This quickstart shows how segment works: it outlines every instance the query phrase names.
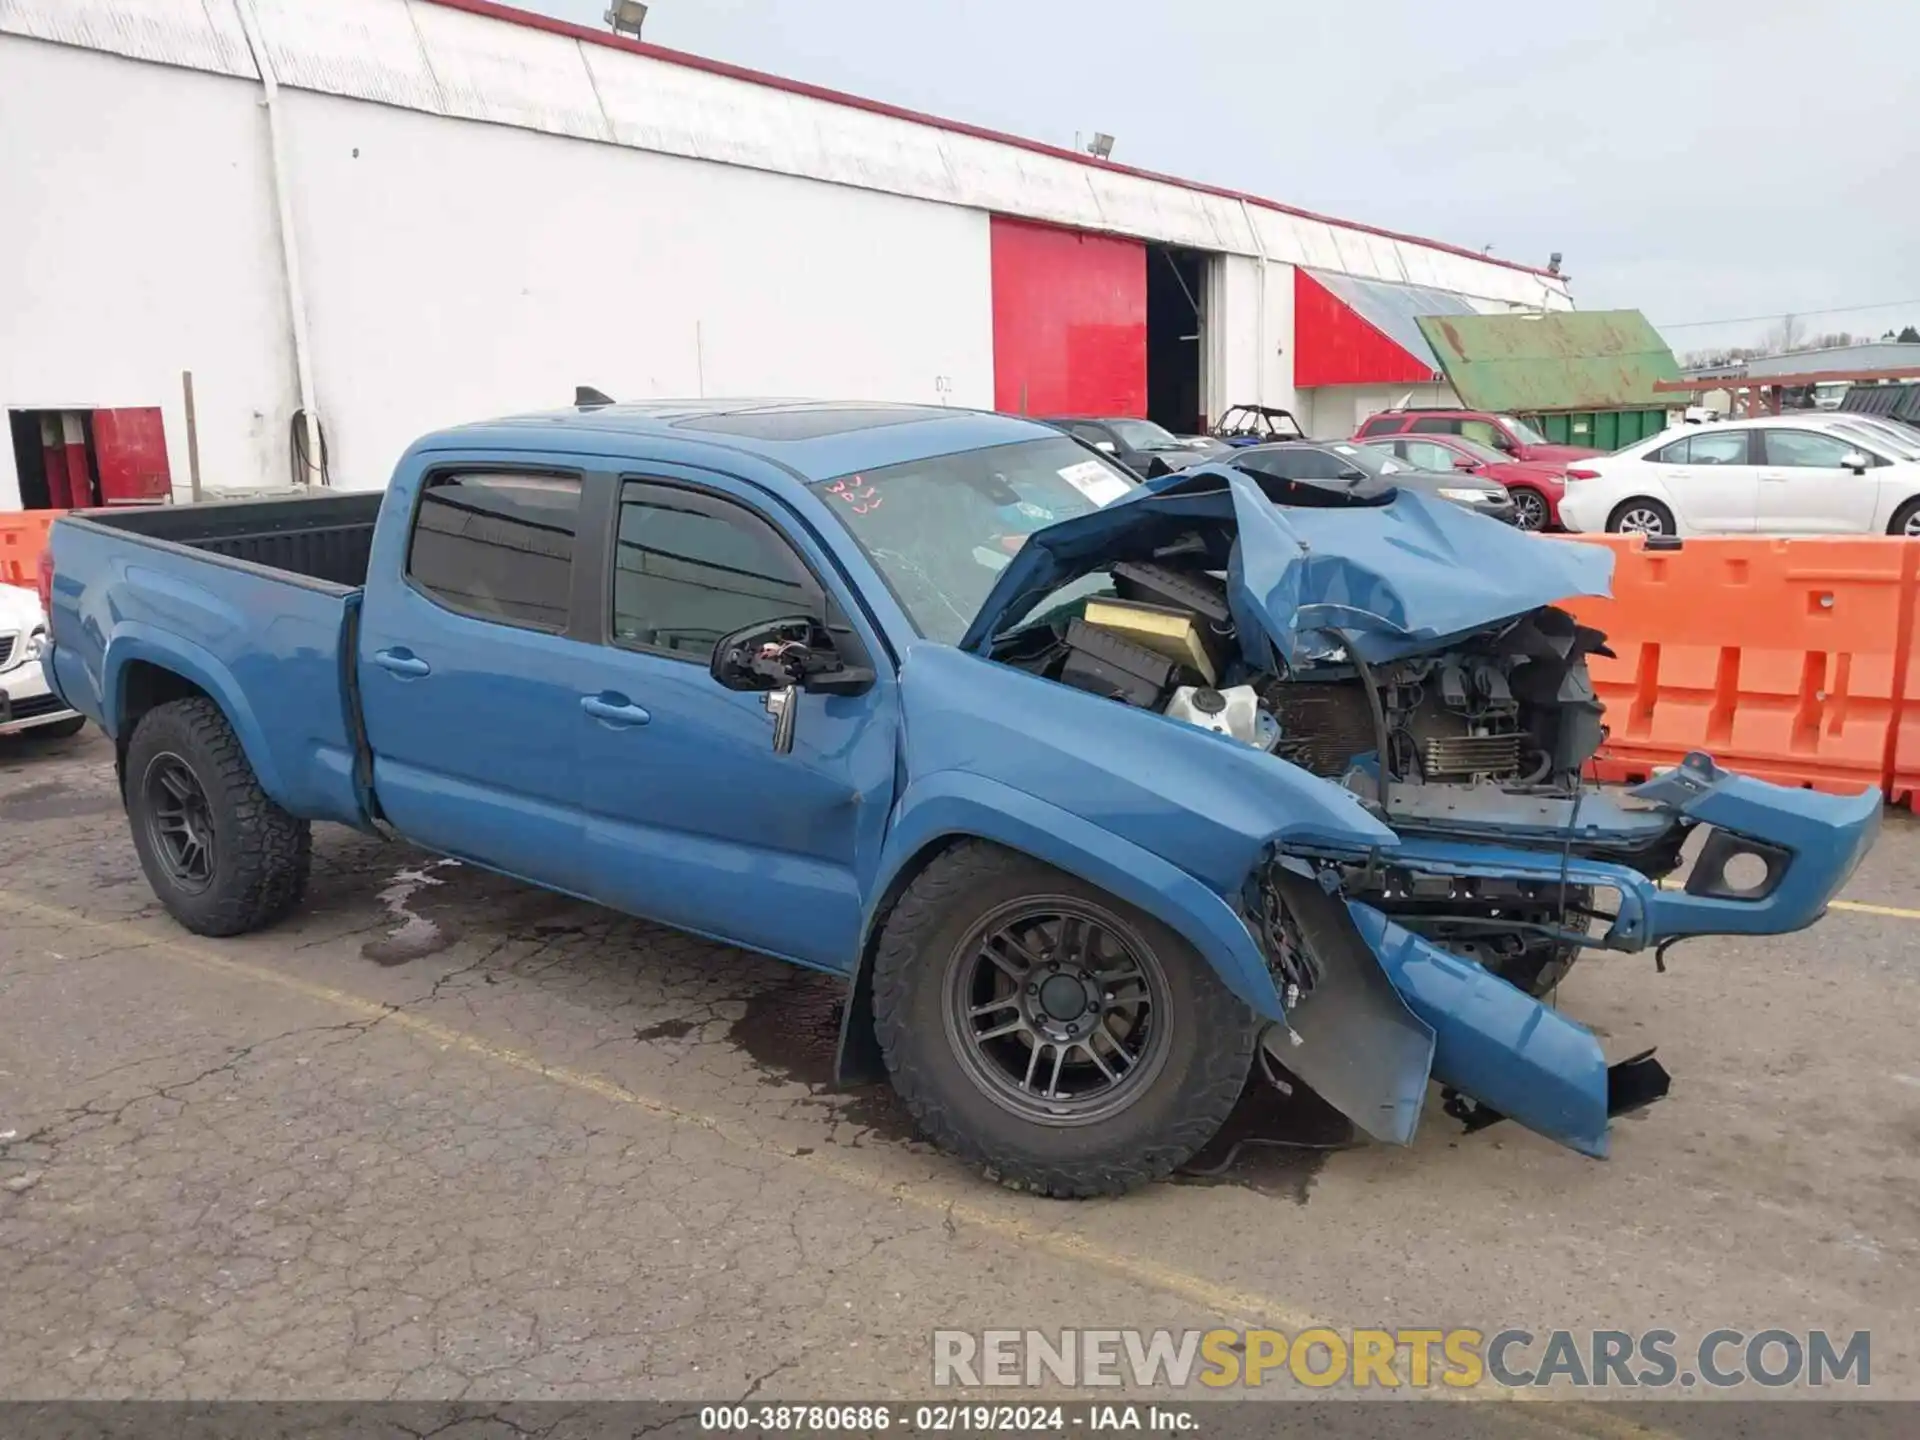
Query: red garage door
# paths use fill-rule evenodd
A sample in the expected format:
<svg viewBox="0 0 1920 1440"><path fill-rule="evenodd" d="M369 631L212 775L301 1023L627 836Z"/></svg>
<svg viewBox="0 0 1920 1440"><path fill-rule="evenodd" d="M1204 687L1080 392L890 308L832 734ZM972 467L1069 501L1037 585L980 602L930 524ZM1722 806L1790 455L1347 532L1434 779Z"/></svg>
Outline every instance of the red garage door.
<svg viewBox="0 0 1920 1440"><path fill-rule="evenodd" d="M1146 252L1138 242L993 217L991 231L996 409L1036 415L1145 416L1147 404L1146 328Z"/></svg>

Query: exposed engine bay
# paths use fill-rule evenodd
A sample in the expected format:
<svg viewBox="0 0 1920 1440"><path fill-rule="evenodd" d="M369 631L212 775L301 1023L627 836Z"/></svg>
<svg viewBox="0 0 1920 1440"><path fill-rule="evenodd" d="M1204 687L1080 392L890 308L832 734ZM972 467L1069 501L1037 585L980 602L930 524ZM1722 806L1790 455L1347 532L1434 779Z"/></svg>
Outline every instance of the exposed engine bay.
<svg viewBox="0 0 1920 1440"><path fill-rule="evenodd" d="M1350 788L1401 832L1472 837L1476 828L1525 812L1540 826L1565 827L1569 852L1626 863L1656 879L1676 867L1685 830L1664 827L1637 851L1582 844L1576 830L1585 768L1604 738L1603 710L1588 677L1587 656L1607 653L1604 636L1551 605L1453 639L1431 652L1369 665L1333 630L1309 661L1289 665L1272 652L1271 669L1250 666L1232 611L1225 569L1200 534L1163 547L1149 559L1106 566L1109 584L1020 628L995 648L998 658L1061 683L1219 734ZM1375 905L1403 925L1539 995L1557 983L1579 951L1567 935L1586 931L1594 896L1581 887L1417 877L1385 871L1344 876L1346 893Z"/></svg>

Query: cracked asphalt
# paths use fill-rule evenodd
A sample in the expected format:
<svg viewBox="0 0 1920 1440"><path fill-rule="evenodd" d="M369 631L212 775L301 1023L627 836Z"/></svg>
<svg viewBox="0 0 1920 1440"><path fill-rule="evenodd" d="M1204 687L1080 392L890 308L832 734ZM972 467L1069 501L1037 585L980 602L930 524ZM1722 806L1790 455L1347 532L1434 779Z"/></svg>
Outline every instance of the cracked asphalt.
<svg viewBox="0 0 1920 1440"><path fill-rule="evenodd" d="M1839 909L1809 933L1765 942L1706 940L1674 949L1664 976L1644 957L1585 958L1559 995L1618 1058L1657 1043L1675 1079L1672 1098L1619 1125L1614 1159L1596 1164L1505 1126L1466 1138L1434 1106L1409 1150L1356 1146L1308 1104L1250 1106L1236 1134L1191 1175L1117 1202L1061 1204L1000 1192L919 1142L884 1088L840 1093L825 1085L839 989L834 982L336 829L317 831L315 882L299 915L271 932L219 943L188 936L165 917L141 877L114 789L110 746L93 732L72 742L0 741L0 1398L845 1399L928 1395L933 1328L1422 1326L1873 1329L1874 1396L1920 1398L1907 1320L1920 1287L1920 1053L1914 1043L1920 827L1898 814Z"/></svg>

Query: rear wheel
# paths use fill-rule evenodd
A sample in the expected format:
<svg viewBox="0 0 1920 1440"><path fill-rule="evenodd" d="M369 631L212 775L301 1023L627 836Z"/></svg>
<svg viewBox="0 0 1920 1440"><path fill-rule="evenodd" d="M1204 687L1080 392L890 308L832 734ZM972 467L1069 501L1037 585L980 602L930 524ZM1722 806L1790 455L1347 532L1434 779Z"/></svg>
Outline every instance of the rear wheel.
<svg viewBox="0 0 1920 1440"><path fill-rule="evenodd" d="M172 916L189 931L206 936L230 936L261 928L287 915L303 896L311 864L310 828L266 796L225 716L211 700L197 698L160 705L141 718L128 748L124 777L125 802L136 849L152 889Z"/></svg>
<svg viewBox="0 0 1920 1440"><path fill-rule="evenodd" d="M1651 499L1637 498L1625 502L1616 508L1608 520L1607 528L1610 532L1656 536L1669 536L1677 534L1677 526L1671 510L1660 502Z"/></svg>
<svg viewBox="0 0 1920 1440"><path fill-rule="evenodd" d="M1011 1188L1064 1197L1118 1194L1171 1173L1213 1137L1242 1093L1263 1022L1228 990L1201 956L1169 928L1085 882L1002 847L968 841L938 858L913 882L889 916L874 963L875 1028L895 1087L928 1137Z"/></svg>
<svg viewBox="0 0 1920 1440"><path fill-rule="evenodd" d="M1547 529L1549 517L1549 509L1544 495L1540 491L1517 485L1509 490L1515 512L1515 525L1521 530L1538 532Z"/></svg>
<svg viewBox="0 0 1920 1440"><path fill-rule="evenodd" d="M1903 504L1895 513L1889 525L1888 531L1889 535L1920 538L1920 498L1915 498Z"/></svg>

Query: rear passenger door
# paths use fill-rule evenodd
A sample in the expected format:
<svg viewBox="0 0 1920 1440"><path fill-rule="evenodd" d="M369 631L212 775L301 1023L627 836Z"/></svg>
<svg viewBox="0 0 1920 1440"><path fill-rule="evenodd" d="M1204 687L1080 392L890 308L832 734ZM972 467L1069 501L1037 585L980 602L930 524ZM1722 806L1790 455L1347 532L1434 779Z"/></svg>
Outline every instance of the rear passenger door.
<svg viewBox="0 0 1920 1440"><path fill-rule="evenodd" d="M862 874L876 862L892 800L897 728L897 688L872 633L819 545L772 501L729 477L664 466L622 479L595 620L605 623L594 694L612 710L579 728L583 803L597 899L619 908L820 968L845 969L855 957L861 920ZM821 621L842 640L842 658L876 670L874 686L858 696L799 695L792 752L776 754L765 696L726 690L708 672L715 642L738 629L803 614Z"/></svg>
<svg viewBox="0 0 1920 1440"><path fill-rule="evenodd" d="M386 819L409 841L578 895L588 892L579 804L580 693L592 689L601 650L576 630L584 475L576 470L454 464L425 476L397 568L370 575L358 649L357 681L373 762L374 790Z"/></svg>

